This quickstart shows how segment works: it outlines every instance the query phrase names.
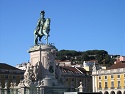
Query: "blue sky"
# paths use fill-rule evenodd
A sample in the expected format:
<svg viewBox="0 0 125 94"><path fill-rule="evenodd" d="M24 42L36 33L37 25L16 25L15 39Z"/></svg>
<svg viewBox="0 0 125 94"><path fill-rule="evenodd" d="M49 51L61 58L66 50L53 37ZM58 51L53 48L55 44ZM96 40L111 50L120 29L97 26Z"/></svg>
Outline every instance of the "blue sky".
<svg viewBox="0 0 125 94"><path fill-rule="evenodd" d="M37 21L40 16L40 11L43 10L45 11L45 18L51 18L51 28L49 40L50 43L54 43L58 50L66 49L67 50L71 50L82 51L98 49L100 50L104 50L108 51L109 54L116 54L125 55L125 0L0 0L0 62L6 63L14 66L23 62L27 62L29 59L29 55L28 51L30 47L34 45L34 37L33 33L36 26Z"/></svg>

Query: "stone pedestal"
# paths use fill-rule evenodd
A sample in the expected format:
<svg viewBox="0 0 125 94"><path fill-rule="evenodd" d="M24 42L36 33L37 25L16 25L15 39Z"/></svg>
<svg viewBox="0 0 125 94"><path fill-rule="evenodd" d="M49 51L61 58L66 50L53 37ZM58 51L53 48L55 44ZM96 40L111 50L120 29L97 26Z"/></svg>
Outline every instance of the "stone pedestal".
<svg viewBox="0 0 125 94"><path fill-rule="evenodd" d="M54 59L55 61L56 50L55 46L51 45L43 44L40 45L31 47L29 51L28 51L30 54L30 62L32 66L35 66L39 61L39 64L38 77L37 76L38 80L43 80L43 82L46 82L45 85L50 85L51 82L49 82L53 80L54 82L51 84L56 84L55 81L55 64Z"/></svg>
<svg viewBox="0 0 125 94"><path fill-rule="evenodd" d="M18 86L21 90L22 94L23 94L28 91L26 89L30 90L29 91L28 94L35 94L36 92L40 94L63 94L64 91L66 91L66 89L63 85L59 85L59 83L58 83L56 78L55 77L55 59L57 48L56 50L55 46L46 44L42 44L40 45L34 46L30 48L28 52L30 53L30 61L27 65L27 68L24 74L24 80L20 82ZM21 88L23 87L25 86L25 88Z"/></svg>

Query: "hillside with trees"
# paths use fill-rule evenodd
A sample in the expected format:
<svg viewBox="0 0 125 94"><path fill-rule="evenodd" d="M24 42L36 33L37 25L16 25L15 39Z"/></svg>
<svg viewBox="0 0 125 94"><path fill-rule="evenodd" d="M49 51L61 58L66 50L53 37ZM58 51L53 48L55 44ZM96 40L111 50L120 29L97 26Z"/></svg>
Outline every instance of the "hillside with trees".
<svg viewBox="0 0 125 94"><path fill-rule="evenodd" d="M85 51L81 52L83 51L68 50L61 50L57 52L57 55L56 60L59 60L64 61L69 60L73 62L75 62L81 64L83 63L83 61L97 60L99 64L109 66L113 64L115 60L116 59L112 58L111 57L108 53L107 51L103 50L89 50Z"/></svg>

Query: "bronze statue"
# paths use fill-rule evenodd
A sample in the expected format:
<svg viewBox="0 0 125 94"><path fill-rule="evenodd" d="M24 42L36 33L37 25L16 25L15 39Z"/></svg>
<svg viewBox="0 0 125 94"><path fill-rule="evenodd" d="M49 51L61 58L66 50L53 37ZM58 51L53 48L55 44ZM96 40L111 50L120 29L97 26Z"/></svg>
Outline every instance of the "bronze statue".
<svg viewBox="0 0 125 94"><path fill-rule="evenodd" d="M46 12L42 11L41 10L40 17L38 20L36 28L34 32L35 36L34 43L36 45L38 45L38 37L40 42L42 40L40 39L44 36L46 36L45 41L46 39L48 45L48 40L50 28L50 18L46 18L46 20L44 17L45 13Z"/></svg>

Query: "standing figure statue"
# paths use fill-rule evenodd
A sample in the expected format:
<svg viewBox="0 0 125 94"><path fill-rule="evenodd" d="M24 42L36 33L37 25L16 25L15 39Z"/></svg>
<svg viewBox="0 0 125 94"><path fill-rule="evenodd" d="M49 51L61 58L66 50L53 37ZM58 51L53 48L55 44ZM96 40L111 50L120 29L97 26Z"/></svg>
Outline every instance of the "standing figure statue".
<svg viewBox="0 0 125 94"><path fill-rule="evenodd" d="M50 18L46 18L45 20L44 16L45 12L43 11L41 11L40 15L40 19L39 17L36 28L34 32L35 37L34 42L35 45L38 45L38 37L40 42L42 40L40 39L44 36L46 36L46 38L45 39L47 44L48 44L48 40L50 29Z"/></svg>
<svg viewBox="0 0 125 94"><path fill-rule="evenodd" d="M31 69L30 71L31 64L29 63L28 62L26 70L24 74L24 78L25 80L30 79L31 81L31 73L30 75Z"/></svg>
<svg viewBox="0 0 125 94"><path fill-rule="evenodd" d="M37 62L34 67L33 70L33 74L35 82L38 78L39 65L39 62Z"/></svg>

